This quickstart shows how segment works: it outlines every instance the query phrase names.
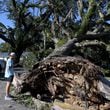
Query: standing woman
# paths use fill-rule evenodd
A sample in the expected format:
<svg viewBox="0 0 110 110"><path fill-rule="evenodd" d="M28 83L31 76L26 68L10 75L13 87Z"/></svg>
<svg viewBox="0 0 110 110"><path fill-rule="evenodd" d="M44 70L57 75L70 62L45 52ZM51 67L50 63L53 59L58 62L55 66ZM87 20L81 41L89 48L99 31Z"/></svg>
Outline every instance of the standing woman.
<svg viewBox="0 0 110 110"><path fill-rule="evenodd" d="M6 63L5 74L6 82L7 80L6 87L6 91L5 100L12 100L12 96L10 94L10 88L14 77L14 73L13 62L15 58L15 53L13 52L11 52L8 59Z"/></svg>

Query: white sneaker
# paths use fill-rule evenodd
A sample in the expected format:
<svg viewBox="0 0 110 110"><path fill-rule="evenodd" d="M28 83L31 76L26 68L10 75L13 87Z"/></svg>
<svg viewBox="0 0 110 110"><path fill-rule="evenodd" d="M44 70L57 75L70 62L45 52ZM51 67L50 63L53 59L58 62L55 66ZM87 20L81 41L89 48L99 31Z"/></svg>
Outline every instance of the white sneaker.
<svg viewBox="0 0 110 110"><path fill-rule="evenodd" d="M12 97L8 96L5 96L5 100L12 100Z"/></svg>

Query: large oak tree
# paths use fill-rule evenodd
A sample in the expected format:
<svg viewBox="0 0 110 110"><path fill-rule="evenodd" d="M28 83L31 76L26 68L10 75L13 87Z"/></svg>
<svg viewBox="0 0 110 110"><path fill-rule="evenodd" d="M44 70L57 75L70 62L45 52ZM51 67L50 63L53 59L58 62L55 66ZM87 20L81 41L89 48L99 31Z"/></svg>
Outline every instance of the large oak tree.
<svg viewBox="0 0 110 110"><path fill-rule="evenodd" d="M27 0L20 1L14 0L12 0L8 2L8 8L6 8L9 12L9 18L13 20L15 26L12 28L7 28L3 25L1 25L2 29L1 33L0 34L0 38L9 43L14 51L16 52L17 58L17 62L19 62L19 59L22 54L26 49L34 44L38 44L43 41L45 47L45 42L44 40L48 37L55 41L56 45L55 51L48 57L53 56L70 55L73 49L81 48L86 46L97 46L101 48L105 47L104 49L106 50L106 44L109 44L110 34L109 29L110 31L109 25L106 21L110 19L110 3L106 0L101 1L97 0L68 0L70 1L62 0L40 0L34 1L34 3ZM64 45L59 48L57 48L57 44L59 40L60 39L66 39L66 41ZM94 44L94 40L96 41Z"/></svg>

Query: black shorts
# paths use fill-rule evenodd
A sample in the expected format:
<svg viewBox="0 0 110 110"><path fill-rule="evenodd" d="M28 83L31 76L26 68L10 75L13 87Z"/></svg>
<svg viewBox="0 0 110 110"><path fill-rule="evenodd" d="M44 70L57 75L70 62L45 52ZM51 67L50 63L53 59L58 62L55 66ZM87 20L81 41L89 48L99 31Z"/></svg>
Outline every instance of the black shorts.
<svg viewBox="0 0 110 110"><path fill-rule="evenodd" d="M9 76L11 77L6 78L6 81L11 82L13 81L14 76Z"/></svg>

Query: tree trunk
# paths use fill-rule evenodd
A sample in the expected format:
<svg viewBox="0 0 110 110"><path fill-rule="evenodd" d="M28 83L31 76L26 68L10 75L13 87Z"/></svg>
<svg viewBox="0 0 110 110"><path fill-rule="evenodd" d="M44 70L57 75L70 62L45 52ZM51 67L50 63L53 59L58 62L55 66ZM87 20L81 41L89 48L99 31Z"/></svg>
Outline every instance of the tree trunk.
<svg viewBox="0 0 110 110"><path fill-rule="evenodd" d="M23 51L20 47L19 49L15 50L16 57L15 60L15 64L18 64L20 62L20 58L22 54L24 51L24 49Z"/></svg>

